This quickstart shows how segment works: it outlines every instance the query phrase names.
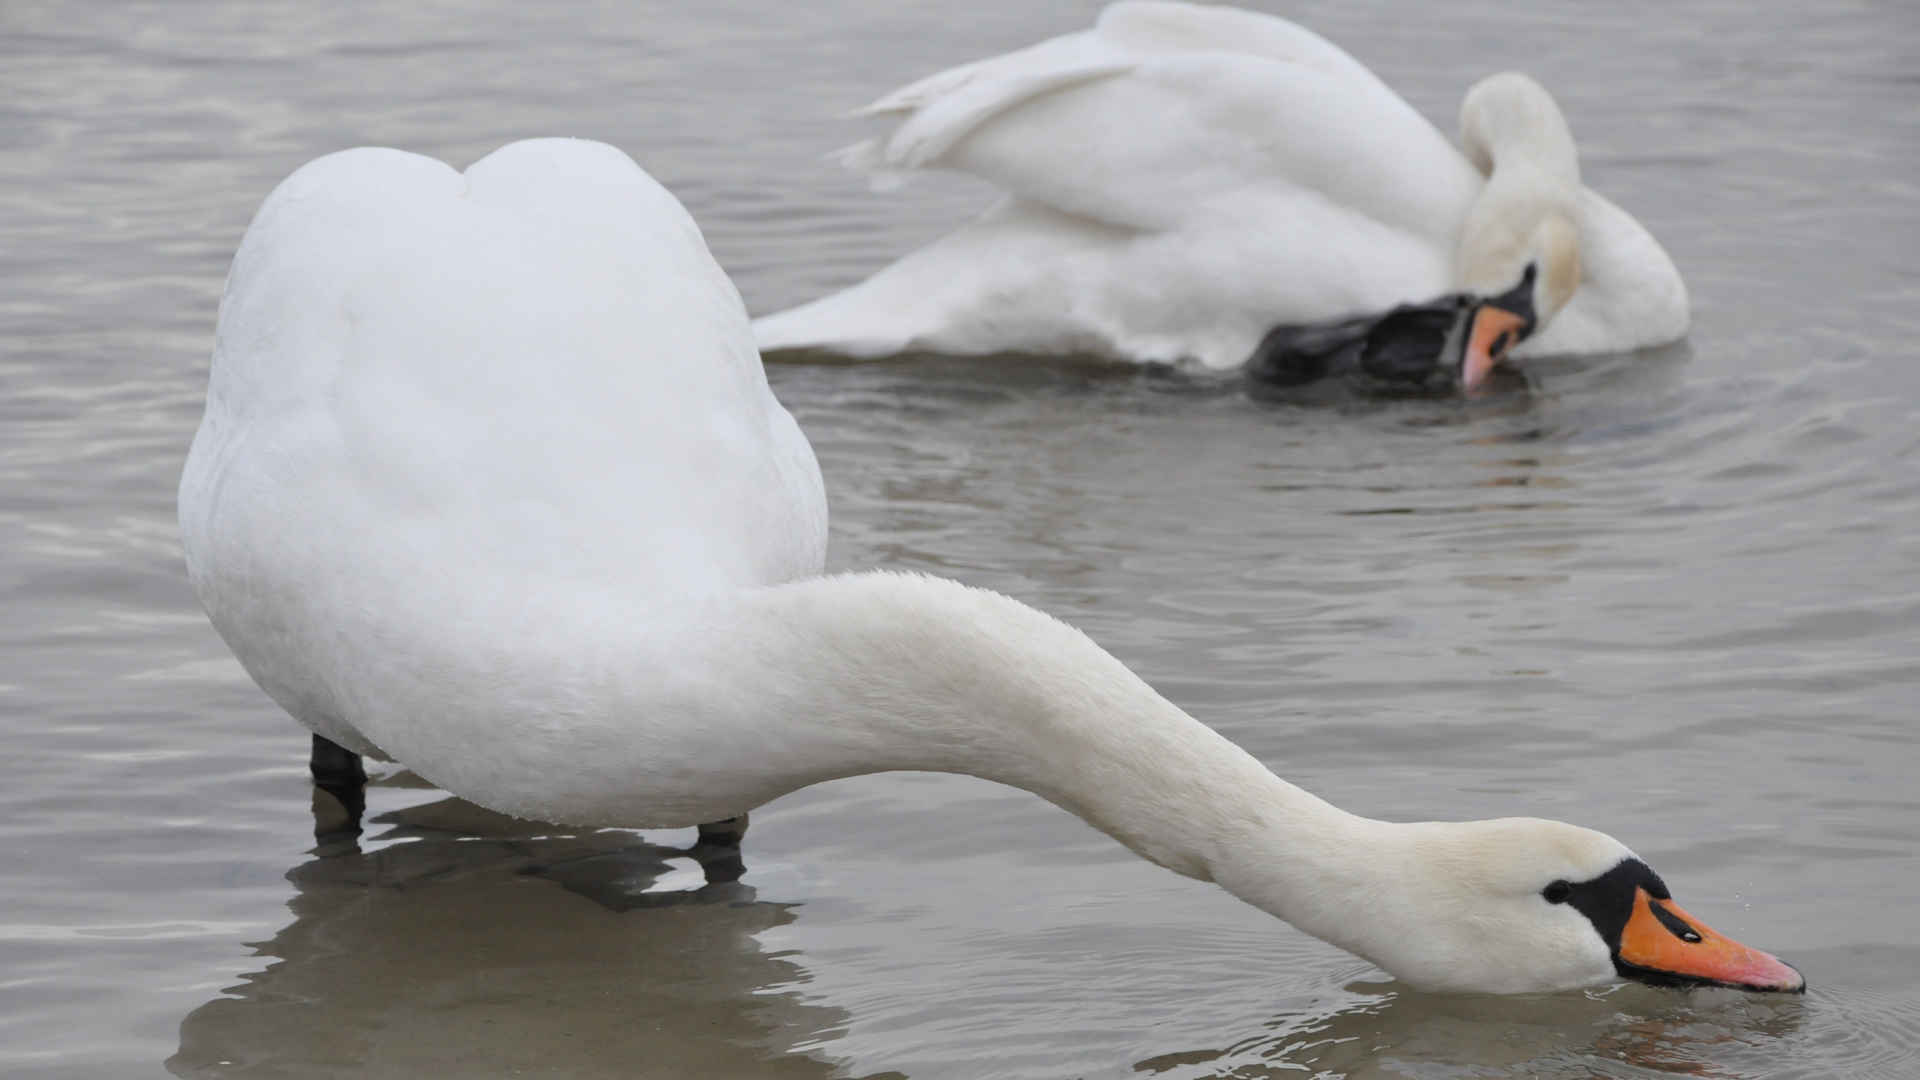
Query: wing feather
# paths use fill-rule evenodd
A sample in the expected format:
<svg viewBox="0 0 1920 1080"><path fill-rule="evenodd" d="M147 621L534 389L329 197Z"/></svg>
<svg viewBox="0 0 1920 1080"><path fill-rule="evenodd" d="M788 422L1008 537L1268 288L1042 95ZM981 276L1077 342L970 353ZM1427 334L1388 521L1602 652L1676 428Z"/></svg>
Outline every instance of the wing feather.
<svg viewBox="0 0 1920 1080"><path fill-rule="evenodd" d="M937 73L883 97L862 112L893 123L891 131L842 152L843 163L885 179L928 167L971 173L1026 201L1111 226L1156 231L1183 226L1201 215L1250 214L1272 197L1297 198L1301 188L1390 227L1437 238L1451 227L1479 184L1478 174L1437 130L1352 57L1316 34L1276 16L1166 2L1126 2L1108 7L1092 30L1058 37L1018 51Z"/></svg>

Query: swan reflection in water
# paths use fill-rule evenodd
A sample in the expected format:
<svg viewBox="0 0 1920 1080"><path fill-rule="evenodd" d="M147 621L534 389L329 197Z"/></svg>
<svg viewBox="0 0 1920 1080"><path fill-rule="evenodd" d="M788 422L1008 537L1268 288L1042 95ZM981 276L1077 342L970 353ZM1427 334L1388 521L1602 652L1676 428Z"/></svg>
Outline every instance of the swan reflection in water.
<svg viewBox="0 0 1920 1080"><path fill-rule="evenodd" d="M1137 1075L1180 1080L1314 1076L1352 1078L1450 1075L1587 1078L1599 1076L1659 1074L1708 1077L1752 1076L1764 1072L1803 1024L1807 999L1745 995L1730 991L1679 993L1630 984L1599 990L1532 995L1425 994L1391 981L1356 981L1331 998L1323 996L1269 1019L1262 1030L1217 1048L1166 1053L1141 1060L1134 1066Z"/></svg>
<svg viewBox="0 0 1920 1080"><path fill-rule="evenodd" d="M791 905L761 901L743 881L737 851L700 851L645 843L621 831L578 831L507 818L450 797L376 816L378 848L364 851L330 795L315 792L318 856L290 870L295 920L258 949L270 961L241 984L186 1016L170 1070L186 1077L502 1075L823 1078L855 1074L810 1054L846 1029L846 1012L804 1001L805 969L758 944L756 934L794 921ZM1470 1064L1515 1075L1588 1077L1600 1066L1706 1077L1749 1074L1800 1027L1806 1000L1715 992L1680 994L1633 986L1581 993L1509 996L1421 994L1396 983L1359 981L1329 995L1316 989L1258 1026L1220 1032L1221 1045L1153 1054L1135 1063L1135 1075L1170 1078L1293 1076L1400 1076Z"/></svg>
<svg viewBox="0 0 1920 1080"><path fill-rule="evenodd" d="M759 901L743 882L737 854L707 853L698 872L687 850L645 843L629 832L569 830L506 818L451 797L375 817L380 847L362 852L352 830L338 830L339 807L316 791L317 825L325 836L317 857L291 870L294 921L258 948L267 966L185 1017L170 1071L188 1077L513 1075L826 1078L849 1073L804 1051L839 1031L847 1020L840 1010L803 1003L804 969L762 948L754 935L794 920L788 905Z"/></svg>

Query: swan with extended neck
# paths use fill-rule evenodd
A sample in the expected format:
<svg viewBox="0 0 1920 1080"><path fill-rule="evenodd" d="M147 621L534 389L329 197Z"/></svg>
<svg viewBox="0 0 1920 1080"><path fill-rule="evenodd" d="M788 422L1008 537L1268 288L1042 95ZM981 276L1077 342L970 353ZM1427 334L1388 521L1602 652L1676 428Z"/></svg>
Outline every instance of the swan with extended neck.
<svg viewBox="0 0 1920 1080"><path fill-rule="evenodd" d="M756 320L762 350L815 349L866 357L915 350L965 354L1070 353L1225 370L1248 361L1271 328L1351 319L1461 291L1481 301L1449 362L1469 389L1507 355L1634 350L1679 339L1689 323L1686 289L1666 252L1636 220L1582 183L1573 139L1554 99L1530 77L1504 73L1478 82L1464 98L1458 149L1368 69L1332 43L1285 19L1239 9L1137 0L1110 5L1091 29L938 73L888 95L864 110L887 129L842 155L852 167L888 179L934 169L973 174L1003 195L982 217L838 293Z"/></svg>
<svg viewBox="0 0 1920 1080"><path fill-rule="evenodd" d="M259 685L304 726L347 751L393 758L450 792L511 815L585 825L677 827L729 818L808 784L887 769L960 772L1023 788L1067 809L1158 865L1210 882L1423 988L1491 991L1553 990L1626 976L1785 990L1803 985L1791 967L1718 936L1674 905L1663 882L1625 846L1597 832L1537 819L1399 824L1356 817L1292 785L1168 701L1076 629L1001 595L929 577L884 573L820 576L827 533L822 481L807 439L770 392L739 297L678 202L616 149L587 141L513 143L460 172L427 157L373 148L333 154L302 167L268 198L242 240L222 299L205 413L182 475L178 507L190 578L215 626Z"/></svg>

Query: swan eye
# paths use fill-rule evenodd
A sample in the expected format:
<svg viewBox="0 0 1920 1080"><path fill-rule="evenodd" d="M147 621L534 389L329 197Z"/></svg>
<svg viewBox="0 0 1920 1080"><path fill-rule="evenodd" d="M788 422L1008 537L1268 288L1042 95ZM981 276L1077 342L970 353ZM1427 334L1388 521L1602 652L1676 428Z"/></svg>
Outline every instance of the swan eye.
<svg viewBox="0 0 1920 1080"><path fill-rule="evenodd" d="M1557 880L1544 888L1541 894L1546 901L1552 904L1561 904L1570 899L1573 890L1571 884L1564 880Z"/></svg>

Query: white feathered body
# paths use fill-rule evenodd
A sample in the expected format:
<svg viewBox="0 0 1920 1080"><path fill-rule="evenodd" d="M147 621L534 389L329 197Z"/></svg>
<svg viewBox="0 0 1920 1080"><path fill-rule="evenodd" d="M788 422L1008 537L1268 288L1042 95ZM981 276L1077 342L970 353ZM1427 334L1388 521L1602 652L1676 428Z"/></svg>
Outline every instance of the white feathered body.
<svg viewBox="0 0 1920 1080"><path fill-rule="evenodd" d="M885 179L928 168L970 173L995 185L1004 196L979 219L841 293L757 320L762 349L816 348L864 356L904 351L1074 353L1220 369L1239 365L1273 325L1333 319L1432 298L1455 288L1458 232L1486 180L1461 152L1366 68L1325 39L1283 19L1234 9L1128 1L1105 9L1094 28L935 75L889 95L865 110L892 127L845 153L848 164ZM1637 221L1584 187L1574 209L1587 248L1586 287L1525 353L1630 349L1677 337L1686 329L1686 295L1671 261Z"/></svg>
<svg viewBox="0 0 1920 1080"><path fill-rule="evenodd" d="M507 146L460 173L426 157L370 148L329 155L299 170L270 196L242 241L222 303L206 411L183 474L178 505L190 578L214 624L261 687L305 726L353 750L392 757L450 792L512 815L583 825L682 826L725 818L813 782L909 768L967 773L1024 788L1068 809L1157 864L1220 886L1421 986L1514 992L1584 985L1614 977L1608 945L1585 914L1541 898L1548 882L1593 880L1634 858L1618 841L1584 829L1528 819L1396 825L1351 815L1282 780L1241 749L1182 712L1078 631L1006 597L934 578L880 573L820 578L827 522L820 475L807 441L767 388L740 301L679 204L620 152L596 143L541 139ZM1799 984L1791 970L1767 957L1763 977Z"/></svg>
<svg viewBox="0 0 1920 1080"><path fill-rule="evenodd" d="M532 766L551 778L597 724L613 743L651 718L609 715L622 701L592 701L618 650L735 591L818 574L825 554L823 485L808 442L768 389L738 296L679 203L616 149L557 138L512 144L460 173L430 158L384 149L349 150L312 161L280 185L259 211L237 254L222 303L205 415L181 480L180 513L189 573L216 626L263 689L306 726L356 751L396 757L463 795L523 812L565 801L521 796L478 776ZM563 747L522 735L539 726L577 728Z"/></svg>

